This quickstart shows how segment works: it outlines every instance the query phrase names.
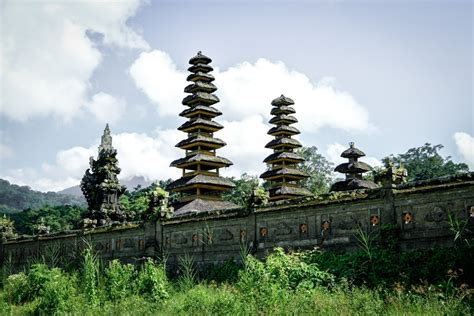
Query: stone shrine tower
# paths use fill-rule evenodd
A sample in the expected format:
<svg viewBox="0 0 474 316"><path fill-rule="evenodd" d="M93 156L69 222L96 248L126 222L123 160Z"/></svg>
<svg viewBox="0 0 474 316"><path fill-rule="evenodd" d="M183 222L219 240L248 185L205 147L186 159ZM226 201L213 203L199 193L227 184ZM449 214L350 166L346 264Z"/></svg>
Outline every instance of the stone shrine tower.
<svg viewBox="0 0 474 316"><path fill-rule="evenodd" d="M188 69L191 73L186 79L191 83L183 90L188 94L181 103L187 107L179 116L189 119L177 129L187 133L187 138L179 142L176 147L185 150L186 156L172 162L171 166L182 169L182 177L169 185L168 189L182 194L179 204L175 206L175 215L200 212L208 210L234 208L235 204L221 200L221 193L234 187L233 182L220 176L219 169L233 165L231 161L225 158L217 156L216 150L226 145L224 141L214 137L214 132L221 130L224 126L212 120L223 113L212 106L220 101L214 93L217 89L213 82L214 78L210 73L213 69L210 65L211 59L200 52L188 61L191 65Z"/></svg>
<svg viewBox="0 0 474 316"><path fill-rule="evenodd" d="M117 152L112 145L112 138L108 124L107 124L104 131L98 151L98 156L97 160L90 156L90 168L86 170L85 174L81 182L81 189L88 203L88 211L85 217L84 224L86 222L92 226L100 226L107 225L114 222L121 222L125 221L125 216L124 211L119 202L119 198L126 190L125 186L121 185L117 177L121 170L118 166Z"/></svg>
<svg viewBox="0 0 474 316"><path fill-rule="evenodd" d="M305 160L293 150L302 147L299 141L293 138L294 135L300 134L299 130L289 125L296 123L297 119L292 114L296 113L293 107L294 101L282 95L278 98L273 100L271 114L275 116L268 122L276 126L270 129L268 134L276 137L264 147L272 149L275 152L267 157L264 162L270 165L270 169L262 174L260 178L270 182L271 186L269 190L270 201L274 201L279 200L312 195L310 191L299 186L298 181L308 177L306 173L298 169L297 165Z"/></svg>

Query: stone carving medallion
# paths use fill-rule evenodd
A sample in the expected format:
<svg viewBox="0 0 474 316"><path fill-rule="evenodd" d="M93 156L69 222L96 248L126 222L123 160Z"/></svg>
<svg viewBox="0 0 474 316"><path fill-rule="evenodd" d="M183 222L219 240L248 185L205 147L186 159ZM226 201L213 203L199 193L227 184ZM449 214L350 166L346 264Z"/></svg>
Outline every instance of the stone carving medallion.
<svg viewBox="0 0 474 316"><path fill-rule="evenodd" d="M278 224L276 229L275 232L276 235L281 236L288 235L292 233L292 230L288 224L283 222Z"/></svg>
<svg viewBox="0 0 474 316"><path fill-rule="evenodd" d="M438 223L443 221L447 219L447 215L446 213L441 207L437 206L425 216L425 220L429 222L434 222Z"/></svg>

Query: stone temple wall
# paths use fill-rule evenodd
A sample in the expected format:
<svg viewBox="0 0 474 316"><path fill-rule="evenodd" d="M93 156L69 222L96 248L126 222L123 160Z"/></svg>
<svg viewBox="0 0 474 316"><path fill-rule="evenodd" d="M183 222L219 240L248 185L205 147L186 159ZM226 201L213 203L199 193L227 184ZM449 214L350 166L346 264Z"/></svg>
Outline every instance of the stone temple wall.
<svg viewBox="0 0 474 316"><path fill-rule="evenodd" d="M249 210L240 209L229 212L214 212L170 219L152 223L144 223L82 231L73 231L61 234L43 236L27 239L18 239L5 242L0 246L0 259L17 267L33 262L42 256L47 257L57 253L64 258L77 258L86 244L91 243L96 252L105 260L118 258L125 262L134 262L146 256L166 257L171 267L178 263L180 257L190 255L199 266L224 262L229 259L240 260L241 251L249 251L260 257L265 257L275 246L287 249L311 249L318 245L324 249L342 251L357 249L357 230L360 228L367 232L376 231L386 224L396 225L400 230L401 247L406 250L411 249L452 245L454 238L453 223L465 224L469 231L474 232L474 172L466 175L403 185L395 189L378 189L361 192L331 194L323 197L276 203Z"/></svg>

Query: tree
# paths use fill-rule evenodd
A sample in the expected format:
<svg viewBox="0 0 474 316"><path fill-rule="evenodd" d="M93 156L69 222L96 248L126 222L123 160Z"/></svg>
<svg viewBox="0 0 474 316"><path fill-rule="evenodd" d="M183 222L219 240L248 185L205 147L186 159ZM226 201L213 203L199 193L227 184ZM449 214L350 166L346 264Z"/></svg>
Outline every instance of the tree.
<svg viewBox="0 0 474 316"><path fill-rule="evenodd" d="M440 144L436 145L431 145L430 143L426 143L422 146L409 149L406 153L395 156L393 155L383 158L383 162L386 164L391 163L398 167L404 167L408 173L408 181L416 181L425 180L458 173L469 171L469 167L464 163L455 163L452 161L450 156L444 158L437 152L445 146Z"/></svg>
<svg viewBox="0 0 474 316"><path fill-rule="evenodd" d="M235 179L234 177L230 178L234 183L236 185L233 189L223 194L222 196L225 201L229 201L241 206L246 206L251 196L253 191L259 184L259 180L257 176L249 175L247 173L243 173L239 179Z"/></svg>
<svg viewBox="0 0 474 316"><path fill-rule="evenodd" d="M305 172L309 174L309 178L306 179L301 182L301 185L310 191L317 195L325 193L329 191L332 178L333 164L326 159L325 157L318 153L318 150L316 146L309 147L303 147L296 152L306 160L300 164L300 169Z"/></svg>

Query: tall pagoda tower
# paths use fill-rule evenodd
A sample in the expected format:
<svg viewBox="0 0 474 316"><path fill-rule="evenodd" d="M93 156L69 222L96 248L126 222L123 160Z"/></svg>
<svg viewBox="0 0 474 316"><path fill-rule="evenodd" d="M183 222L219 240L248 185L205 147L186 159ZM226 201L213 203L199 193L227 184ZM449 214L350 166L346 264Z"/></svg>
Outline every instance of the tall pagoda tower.
<svg viewBox="0 0 474 316"><path fill-rule="evenodd" d="M363 180L362 174L371 170L372 169L369 165L364 162L357 160L362 157L366 155L364 152L354 146L354 142L350 142L349 145L350 147L341 154L341 158L346 158L349 160L347 163L343 163L337 166L334 171L345 174L346 178L345 180L334 183L331 188L331 191L344 191L360 189L370 189L380 187L372 181Z"/></svg>
<svg viewBox="0 0 474 316"><path fill-rule="evenodd" d="M298 181L308 177L308 174L298 169L297 165L305 160L293 150L302 147L299 141L291 137L300 133L298 129L290 125L296 123L297 119L291 115L295 113L294 108L290 105L294 105L294 101L286 96L282 95L278 98L274 99L271 103L273 107L271 111L272 117L269 122L275 126L270 129L268 134L276 137L264 147L273 149L274 153L268 156L264 161L270 166L270 170L263 173L260 178L270 182L271 186L269 190L270 201L274 201L279 200L312 195L310 191L299 186Z"/></svg>
<svg viewBox="0 0 474 316"><path fill-rule="evenodd" d="M217 156L216 150L226 145L224 141L214 137L214 133L222 129L222 125L212 120L223 113L212 106L220 101L214 93L217 89L213 82L214 78L210 73L213 69L209 64L213 60L199 52L196 56L192 57L189 62L191 66L187 69L192 73L186 78L190 83L183 91L190 94L181 101L187 108L178 115L189 119L177 129L187 133L187 138L179 142L176 146L186 151L185 157L172 161L171 166L182 169L182 177L169 185L168 189L183 194L179 204L175 209L175 215L191 212L200 212L208 210L238 207L233 203L222 201L221 193L234 187L233 182L220 176L219 169L233 165L231 161L225 158Z"/></svg>

